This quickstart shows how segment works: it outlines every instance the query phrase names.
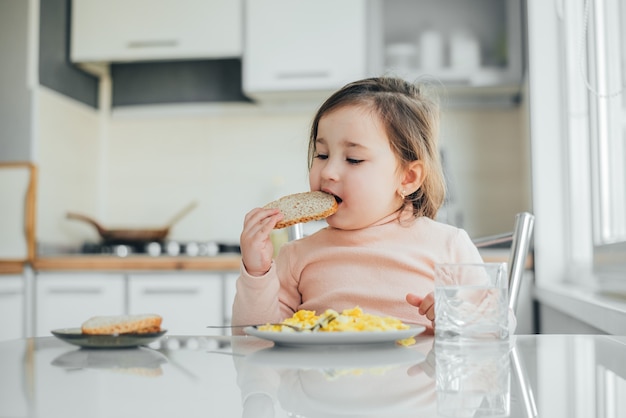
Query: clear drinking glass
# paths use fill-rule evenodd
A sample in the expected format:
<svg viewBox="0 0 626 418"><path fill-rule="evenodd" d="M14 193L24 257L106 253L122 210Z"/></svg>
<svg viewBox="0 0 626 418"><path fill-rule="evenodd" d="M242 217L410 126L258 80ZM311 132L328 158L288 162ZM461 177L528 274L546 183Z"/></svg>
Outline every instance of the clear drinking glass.
<svg viewBox="0 0 626 418"><path fill-rule="evenodd" d="M457 342L481 340L501 340L509 337L508 314L508 279L506 263L482 263L480 264L436 264L435 269L435 334L437 342Z"/></svg>

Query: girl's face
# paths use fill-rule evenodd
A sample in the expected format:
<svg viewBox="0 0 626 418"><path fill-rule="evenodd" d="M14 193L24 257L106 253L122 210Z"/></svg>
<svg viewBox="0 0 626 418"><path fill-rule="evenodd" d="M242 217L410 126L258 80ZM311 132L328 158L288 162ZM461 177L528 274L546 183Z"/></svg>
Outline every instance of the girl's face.
<svg viewBox="0 0 626 418"><path fill-rule="evenodd" d="M403 177L397 159L392 150L382 123L374 112L362 106L349 105L330 111L319 120L316 142L316 150L309 176L310 190L322 190L338 197L339 207L337 212L326 219L330 226L341 229L350 230L363 228L373 224L396 211L402 206L402 199L398 193L402 191Z"/></svg>

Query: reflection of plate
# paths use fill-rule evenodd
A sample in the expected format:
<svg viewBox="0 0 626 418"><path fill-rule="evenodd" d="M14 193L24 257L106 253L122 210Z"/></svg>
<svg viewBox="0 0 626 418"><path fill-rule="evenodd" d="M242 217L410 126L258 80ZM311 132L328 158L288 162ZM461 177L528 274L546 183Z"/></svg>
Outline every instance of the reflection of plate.
<svg viewBox="0 0 626 418"><path fill-rule="evenodd" d="M424 331L426 327L420 326L411 326L411 328L404 330L376 331L344 332L283 332L261 331L254 327L248 327L244 328L244 333L260 338L272 341L277 345L288 346L339 345L354 345L369 344L388 343L412 337Z"/></svg>
<svg viewBox="0 0 626 418"><path fill-rule="evenodd" d="M161 365L168 362L167 357L155 350L143 347L115 350L90 350L78 349L64 353L53 360L51 364L54 366L70 369L107 369L130 370L140 373L154 371L160 371Z"/></svg>
<svg viewBox="0 0 626 418"><path fill-rule="evenodd" d="M426 358L422 353L414 349L400 346L388 345L365 345L358 349L341 350L336 348L325 350L317 348L309 350L305 348L301 349L295 349L291 347L273 347L256 351L248 355L246 360L255 364L282 368L299 369L362 369L381 368L407 364L419 364Z"/></svg>
<svg viewBox="0 0 626 418"><path fill-rule="evenodd" d="M437 416L436 411L435 381L425 373L420 372L422 363L414 365L409 363L404 365L371 367L363 369L332 369L328 370L310 369L283 369L280 374L281 379L277 397L283 409L291 412L293 416L335 418L344 417L428 417Z"/></svg>
<svg viewBox="0 0 626 418"><path fill-rule="evenodd" d="M62 329L52 330L51 333L58 338L68 343L87 348L121 348L136 347L142 345L146 345L162 337L168 331L162 330L156 333L136 334L104 335L91 335L83 334L80 328L66 328Z"/></svg>

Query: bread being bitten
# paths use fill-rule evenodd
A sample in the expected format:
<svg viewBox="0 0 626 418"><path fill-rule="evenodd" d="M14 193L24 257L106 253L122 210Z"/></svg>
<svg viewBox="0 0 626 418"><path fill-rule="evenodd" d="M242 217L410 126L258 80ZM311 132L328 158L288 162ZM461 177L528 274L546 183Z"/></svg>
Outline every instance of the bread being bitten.
<svg viewBox="0 0 626 418"><path fill-rule="evenodd" d="M83 334L96 335L142 334L159 332L161 329L162 317L155 314L138 314L136 315L124 315L102 316L96 316L89 319L82 324L81 329Z"/></svg>
<svg viewBox="0 0 626 418"><path fill-rule="evenodd" d="M280 229L300 223L323 219L335 213L338 207L338 203L333 195L320 191L313 191L311 192L298 193L285 196L264 206L265 209L275 208L279 208L284 216L283 220L276 224L275 229Z"/></svg>

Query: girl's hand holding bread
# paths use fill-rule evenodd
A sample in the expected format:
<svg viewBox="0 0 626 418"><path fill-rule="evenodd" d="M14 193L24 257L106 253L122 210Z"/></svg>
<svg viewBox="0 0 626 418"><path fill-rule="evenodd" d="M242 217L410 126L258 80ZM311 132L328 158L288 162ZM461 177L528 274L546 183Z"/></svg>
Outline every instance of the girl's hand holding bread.
<svg viewBox="0 0 626 418"><path fill-rule="evenodd" d="M249 275L256 276L262 276L270 270L274 250L270 237L272 229L285 228L300 223L323 219L335 213L339 207L334 195L319 191L311 191L288 195L269 203L262 208L254 209L247 214L244 220L244 227L240 237L240 241L243 263Z"/></svg>
<svg viewBox="0 0 626 418"><path fill-rule="evenodd" d="M283 215L278 208L269 209L257 208L251 211L245 216L243 229L240 237L240 241L242 260L246 270L251 276L261 276L268 272L271 266L274 249L269 235L279 221L283 219Z"/></svg>

